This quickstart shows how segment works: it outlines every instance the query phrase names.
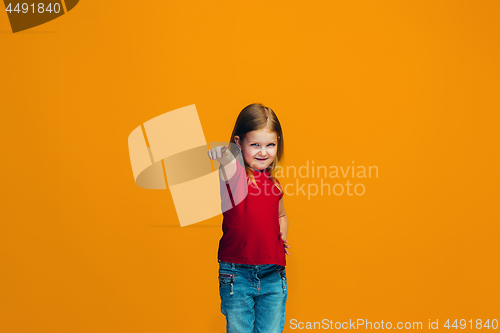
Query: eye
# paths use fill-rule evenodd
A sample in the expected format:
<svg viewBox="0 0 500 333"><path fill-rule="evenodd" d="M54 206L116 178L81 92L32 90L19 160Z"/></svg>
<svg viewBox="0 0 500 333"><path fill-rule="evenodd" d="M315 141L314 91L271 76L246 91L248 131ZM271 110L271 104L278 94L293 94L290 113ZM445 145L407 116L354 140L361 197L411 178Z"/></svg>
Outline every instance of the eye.
<svg viewBox="0 0 500 333"><path fill-rule="evenodd" d="M257 146L260 144L256 143L252 143L252 144L249 145L251 146ZM271 144L268 144L268 146L274 146L277 144L273 143L269 143Z"/></svg>

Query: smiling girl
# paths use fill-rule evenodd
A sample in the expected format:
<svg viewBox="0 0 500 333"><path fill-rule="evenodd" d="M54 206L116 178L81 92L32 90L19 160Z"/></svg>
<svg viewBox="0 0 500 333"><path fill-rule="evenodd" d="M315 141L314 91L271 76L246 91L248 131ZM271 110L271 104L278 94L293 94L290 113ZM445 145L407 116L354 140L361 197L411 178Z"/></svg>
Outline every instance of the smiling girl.
<svg viewBox="0 0 500 333"><path fill-rule="evenodd" d="M273 333L282 332L285 324L285 310L287 297L286 258L289 246L287 241L288 221L283 203L283 190L279 182L274 176L279 162L283 158L284 146L282 129L279 121L273 110L258 103L247 106L240 112L232 133L229 146L219 146L208 151L209 158L220 162L221 203L231 208L224 209L222 229L224 234L220 240L218 253L219 265L219 290L221 301L221 311L226 317L227 332L258 332ZM243 166L236 157L242 154Z"/></svg>

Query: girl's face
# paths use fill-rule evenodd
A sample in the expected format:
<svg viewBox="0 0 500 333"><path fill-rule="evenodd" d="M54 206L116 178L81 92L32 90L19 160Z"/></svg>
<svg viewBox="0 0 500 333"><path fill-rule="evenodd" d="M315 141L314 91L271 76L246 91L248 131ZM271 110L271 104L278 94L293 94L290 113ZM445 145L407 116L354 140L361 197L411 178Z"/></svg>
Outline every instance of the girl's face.
<svg viewBox="0 0 500 333"><path fill-rule="evenodd" d="M239 136L235 136L235 141L241 149L244 160L250 166L255 169L262 170L268 167L275 159L277 152L277 133L269 131L266 127L265 129L252 131L247 133L243 142L240 140Z"/></svg>

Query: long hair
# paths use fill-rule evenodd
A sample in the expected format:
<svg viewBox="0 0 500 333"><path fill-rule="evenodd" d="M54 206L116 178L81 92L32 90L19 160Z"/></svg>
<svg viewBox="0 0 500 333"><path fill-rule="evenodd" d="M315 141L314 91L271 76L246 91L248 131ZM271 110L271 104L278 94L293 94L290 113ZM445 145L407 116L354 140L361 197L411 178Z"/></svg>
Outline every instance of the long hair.
<svg viewBox="0 0 500 333"><path fill-rule="evenodd" d="M275 132L277 135L277 153L275 158L268 168L270 179L278 189L282 192L282 189L276 181L275 174L280 161L283 159L284 149L284 140L281 126L277 116L272 109L259 103L254 103L245 107L238 115L233 131L231 135L229 148L234 156L238 155L239 151L234 139L235 136L239 136L242 143L247 133L253 131L263 129L267 127L269 131ZM257 186L252 170L245 161L245 168L248 178L248 183L252 182Z"/></svg>

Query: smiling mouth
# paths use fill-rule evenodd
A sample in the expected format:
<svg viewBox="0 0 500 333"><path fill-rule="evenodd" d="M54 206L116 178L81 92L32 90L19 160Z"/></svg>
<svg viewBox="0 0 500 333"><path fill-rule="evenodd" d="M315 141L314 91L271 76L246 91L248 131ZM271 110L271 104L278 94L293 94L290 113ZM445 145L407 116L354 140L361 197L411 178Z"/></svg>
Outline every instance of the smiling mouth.
<svg viewBox="0 0 500 333"><path fill-rule="evenodd" d="M262 161L267 160L267 158L256 158L257 160Z"/></svg>

